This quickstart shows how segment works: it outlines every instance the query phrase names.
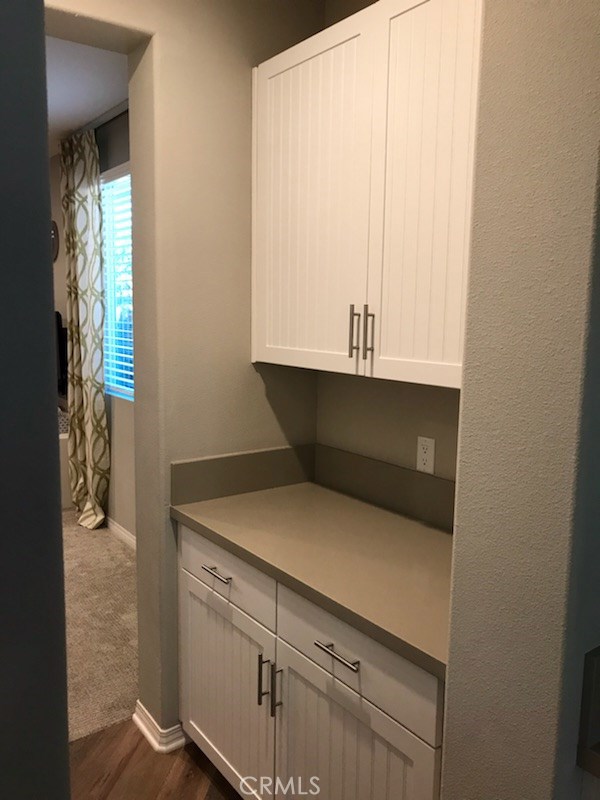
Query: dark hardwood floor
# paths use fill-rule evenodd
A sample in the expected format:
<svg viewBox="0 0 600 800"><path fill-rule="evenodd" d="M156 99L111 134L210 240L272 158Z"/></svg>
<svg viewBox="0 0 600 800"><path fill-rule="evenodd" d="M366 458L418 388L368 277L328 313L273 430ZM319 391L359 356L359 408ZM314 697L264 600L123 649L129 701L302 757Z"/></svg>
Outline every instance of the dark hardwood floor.
<svg viewBox="0 0 600 800"><path fill-rule="evenodd" d="M239 800L239 796L195 745L189 744L183 749L170 754L159 754L154 751L138 730L132 721L128 720L71 743L70 748L71 780L71 800Z"/></svg>

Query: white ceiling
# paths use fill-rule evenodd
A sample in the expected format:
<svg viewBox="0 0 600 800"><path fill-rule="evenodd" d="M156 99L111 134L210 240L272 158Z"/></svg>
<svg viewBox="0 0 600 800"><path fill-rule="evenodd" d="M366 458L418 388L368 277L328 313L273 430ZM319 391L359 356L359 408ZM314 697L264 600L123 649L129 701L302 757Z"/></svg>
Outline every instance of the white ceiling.
<svg viewBox="0 0 600 800"><path fill-rule="evenodd" d="M128 93L128 79L127 56L125 55L46 36L46 55L50 156L58 153L60 139L89 123L127 99Z"/></svg>

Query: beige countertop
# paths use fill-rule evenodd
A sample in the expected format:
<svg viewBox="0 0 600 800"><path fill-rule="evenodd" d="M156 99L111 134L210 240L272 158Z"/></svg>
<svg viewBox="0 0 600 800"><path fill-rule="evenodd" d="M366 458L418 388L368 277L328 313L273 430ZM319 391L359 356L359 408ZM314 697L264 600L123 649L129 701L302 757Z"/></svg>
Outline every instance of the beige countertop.
<svg viewBox="0 0 600 800"><path fill-rule="evenodd" d="M452 536L418 522L311 483L293 485L171 507L172 518L214 541L402 655L443 679L447 664Z"/></svg>

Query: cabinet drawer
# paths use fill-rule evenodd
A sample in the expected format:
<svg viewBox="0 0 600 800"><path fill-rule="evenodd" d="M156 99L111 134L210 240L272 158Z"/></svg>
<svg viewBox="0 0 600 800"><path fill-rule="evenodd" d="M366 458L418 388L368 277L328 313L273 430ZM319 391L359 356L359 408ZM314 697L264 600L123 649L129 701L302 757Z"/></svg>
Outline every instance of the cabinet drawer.
<svg viewBox="0 0 600 800"><path fill-rule="evenodd" d="M429 744L436 748L441 742L443 699L443 685L434 676L386 648L299 595L280 585L278 596L278 635L342 682L349 686ZM345 663L324 652L323 646L331 645Z"/></svg>
<svg viewBox="0 0 600 800"><path fill-rule="evenodd" d="M180 548L180 563L183 568L219 594L271 630L275 632L276 620L276 581L212 542L180 524L179 528Z"/></svg>

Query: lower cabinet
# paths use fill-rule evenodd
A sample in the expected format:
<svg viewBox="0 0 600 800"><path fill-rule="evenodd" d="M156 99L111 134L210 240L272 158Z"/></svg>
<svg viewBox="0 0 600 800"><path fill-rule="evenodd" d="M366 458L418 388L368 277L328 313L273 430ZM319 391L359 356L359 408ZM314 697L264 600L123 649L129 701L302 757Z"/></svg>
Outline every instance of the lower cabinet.
<svg viewBox="0 0 600 800"><path fill-rule="evenodd" d="M284 787L294 786L298 795L318 787L321 797L331 800L432 800L436 795L439 770L439 750L434 750L374 706L279 638L277 644L277 672L278 694L276 745L276 774L280 779L278 798L294 796L284 793Z"/></svg>
<svg viewBox="0 0 600 800"><path fill-rule="evenodd" d="M284 799L315 796L328 800L435 800L439 796L440 748L428 744L363 696L363 683L371 690L369 699L378 701L369 680L375 674L365 645L365 660L349 660L332 651L322 666L272 632L231 601L224 586L236 580L231 576L223 577L225 569L217 555L214 565L206 563L213 575L217 571L223 584L218 592L179 565L180 668L180 711L184 730L243 797ZM399 671L395 678L400 697L421 686ZM334 672L336 660L355 673L356 681L342 680ZM286 632L283 598L290 591L281 589L281 634ZM403 719L403 709L395 701L387 711ZM395 695L390 686L382 698ZM273 619L277 601L273 595ZM411 709L417 700L405 703Z"/></svg>
<svg viewBox="0 0 600 800"><path fill-rule="evenodd" d="M275 635L184 570L179 570L181 716L184 729L238 792L241 779L248 776L273 776L275 731L267 695L262 696L259 706L258 694L269 689L270 669L275 660ZM257 782L248 782L248 797L264 797L258 791L250 792Z"/></svg>

